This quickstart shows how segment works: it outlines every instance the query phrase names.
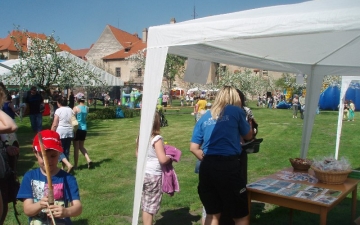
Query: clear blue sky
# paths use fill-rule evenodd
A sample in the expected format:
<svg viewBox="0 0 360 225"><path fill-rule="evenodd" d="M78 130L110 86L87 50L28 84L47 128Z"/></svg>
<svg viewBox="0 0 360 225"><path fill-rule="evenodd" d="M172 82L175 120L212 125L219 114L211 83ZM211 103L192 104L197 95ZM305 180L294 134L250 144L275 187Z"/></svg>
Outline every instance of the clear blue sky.
<svg viewBox="0 0 360 225"><path fill-rule="evenodd" d="M169 23L171 18L175 18L177 22L189 20L194 18L194 5L196 10L196 18L228 13L262 7L284 4L291 4L307 1L305 0L172 0L134 0L130 1L120 0L2 0L0 3L0 13L2 22L0 28L0 39L5 37L16 27L13 25L20 26L21 30L26 29L31 32L42 33L49 35L54 31L60 43L66 43L73 49L89 48L100 36L106 25L108 24L130 33L137 33L141 38L143 29L151 26L155 26Z"/></svg>

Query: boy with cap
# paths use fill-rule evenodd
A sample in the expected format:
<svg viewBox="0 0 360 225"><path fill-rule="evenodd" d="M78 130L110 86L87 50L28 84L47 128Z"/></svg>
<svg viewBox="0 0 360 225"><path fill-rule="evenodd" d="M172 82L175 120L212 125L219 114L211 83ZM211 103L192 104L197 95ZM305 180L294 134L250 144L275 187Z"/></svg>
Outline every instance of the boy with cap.
<svg viewBox="0 0 360 225"><path fill-rule="evenodd" d="M46 151L47 159L52 180L54 197L54 205L48 205L48 199L47 195L48 189L48 184L46 175L46 171L38 137L38 133L35 137L33 143L33 151L40 167L36 169L29 171L24 175L17 197L19 200L23 201L23 208L24 212L29 218L29 224L52 224L51 214L49 212L50 209L57 225L65 225L72 224L70 218L80 215L82 211L82 206L80 201L79 190L75 177L57 167L59 155L63 152L59 135L57 132L49 130L44 130L40 132L42 136L42 141Z"/></svg>

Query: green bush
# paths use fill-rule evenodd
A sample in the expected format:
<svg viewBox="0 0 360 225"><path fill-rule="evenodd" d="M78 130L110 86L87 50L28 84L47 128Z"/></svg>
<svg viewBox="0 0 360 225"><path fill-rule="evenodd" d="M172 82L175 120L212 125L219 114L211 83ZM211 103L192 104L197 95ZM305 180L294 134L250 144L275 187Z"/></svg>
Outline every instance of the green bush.
<svg viewBox="0 0 360 225"><path fill-rule="evenodd" d="M100 109L95 110L91 110L88 115L87 119L90 121L90 120L103 119L112 119L116 118L116 109L119 107L117 106L113 107L108 107ZM124 106L120 106L120 107L124 113L125 118L132 118L136 116L140 116L140 110L132 109L128 108Z"/></svg>
<svg viewBox="0 0 360 225"><path fill-rule="evenodd" d="M140 110L138 109L131 109L125 106L120 106L121 109L124 113L125 118L132 118L138 116L140 116Z"/></svg>
<svg viewBox="0 0 360 225"><path fill-rule="evenodd" d="M90 113L89 114L87 118L88 120L101 119L112 119L116 118L116 107L108 107L104 108L101 109L97 110L96 110Z"/></svg>

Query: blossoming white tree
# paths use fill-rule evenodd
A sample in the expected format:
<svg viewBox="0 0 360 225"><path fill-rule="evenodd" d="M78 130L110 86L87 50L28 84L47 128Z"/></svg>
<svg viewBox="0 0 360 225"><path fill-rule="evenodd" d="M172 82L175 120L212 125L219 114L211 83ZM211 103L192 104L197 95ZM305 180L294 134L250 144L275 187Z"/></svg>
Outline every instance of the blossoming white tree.
<svg viewBox="0 0 360 225"><path fill-rule="evenodd" d="M229 86L233 86L240 89L246 96L254 96L263 93L267 91L271 91L271 92L275 90L275 86L273 78L269 76L265 78L259 74L255 74L250 71L252 70L246 69L242 72L236 72L238 71L232 72L227 69L223 70L220 66L218 70L219 80L217 84L215 84L217 88L228 85Z"/></svg>
<svg viewBox="0 0 360 225"><path fill-rule="evenodd" d="M11 75L4 77L4 80L16 84L21 88L27 85L34 85L44 90L48 96L51 96L50 88L55 87L62 89L67 87L92 85L96 84L101 85L104 83L99 78L100 76L87 69L70 59L57 54L60 50L57 42L54 38L54 34L49 35L44 40L37 37L33 38L26 32L21 32L22 36L11 36L19 53L20 63L13 66ZM26 38L28 43L27 50L22 45L22 38Z"/></svg>

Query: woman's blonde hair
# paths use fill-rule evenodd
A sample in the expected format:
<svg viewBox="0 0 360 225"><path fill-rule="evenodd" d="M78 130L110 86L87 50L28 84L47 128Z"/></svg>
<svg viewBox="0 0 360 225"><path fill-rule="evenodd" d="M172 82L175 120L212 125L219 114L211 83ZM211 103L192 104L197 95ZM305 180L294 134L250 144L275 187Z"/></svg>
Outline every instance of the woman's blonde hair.
<svg viewBox="0 0 360 225"><path fill-rule="evenodd" d="M225 86L219 90L218 93L210 110L213 119L216 119L220 117L226 105L233 105L241 107L241 101L238 93L234 87L229 86Z"/></svg>
<svg viewBox="0 0 360 225"><path fill-rule="evenodd" d="M154 120L153 125L152 132L152 136L160 135L160 126L161 128L160 120L160 116L159 112L155 112Z"/></svg>

